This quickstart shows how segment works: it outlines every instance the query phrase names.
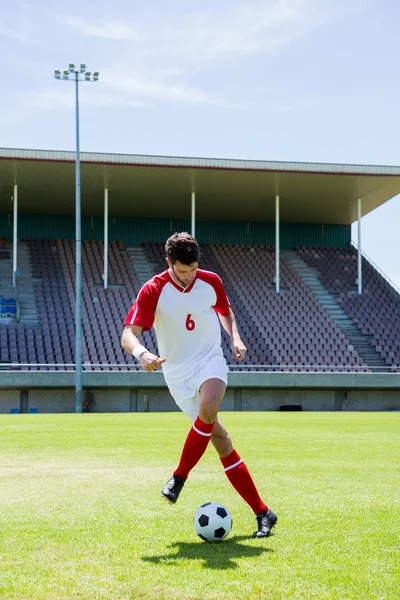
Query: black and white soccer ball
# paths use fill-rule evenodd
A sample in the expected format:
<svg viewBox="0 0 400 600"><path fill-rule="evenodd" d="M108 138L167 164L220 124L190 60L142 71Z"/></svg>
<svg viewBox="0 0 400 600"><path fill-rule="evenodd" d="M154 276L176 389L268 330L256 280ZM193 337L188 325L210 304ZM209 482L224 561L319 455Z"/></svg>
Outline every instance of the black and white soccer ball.
<svg viewBox="0 0 400 600"><path fill-rule="evenodd" d="M194 516L194 528L199 537L206 542L220 542L230 533L232 526L232 517L228 509L218 502L207 502L198 508Z"/></svg>

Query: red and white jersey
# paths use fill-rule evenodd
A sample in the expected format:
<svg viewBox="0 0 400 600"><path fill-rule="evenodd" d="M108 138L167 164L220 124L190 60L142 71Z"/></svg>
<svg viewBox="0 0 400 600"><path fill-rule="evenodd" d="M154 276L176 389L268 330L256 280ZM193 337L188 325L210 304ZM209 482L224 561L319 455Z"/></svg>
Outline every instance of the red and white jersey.
<svg viewBox="0 0 400 600"><path fill-rule="evenodd" d="M192 376L200 366L213 355L218 354L222 355L220 323L216 313L228 316L230 305L222 282L218 274L198 269L194 280L186 289L175 281L168 270L155 276L142 287L136 300L130 310L124 324L141 326L147 332L154 324L158 345L160 358L166 358L166 362L162 365L164 375L168 383L181 382Z"/></svg>

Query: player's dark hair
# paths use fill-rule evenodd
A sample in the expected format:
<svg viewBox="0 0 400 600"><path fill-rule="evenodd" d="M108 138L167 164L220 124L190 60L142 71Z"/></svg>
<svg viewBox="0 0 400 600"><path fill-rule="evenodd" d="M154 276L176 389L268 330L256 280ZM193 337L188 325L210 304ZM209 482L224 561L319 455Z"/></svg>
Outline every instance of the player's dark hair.
<svg viewBox="0 0 400 600"><path fill-rule="evenodd" d="M177 261L185 265L190 265L195 262L199 262L200 256L200 251L196 239L186 232L181 232L179 233L175 233L167 239L165 246L166 256L173 264Z"/></svg>

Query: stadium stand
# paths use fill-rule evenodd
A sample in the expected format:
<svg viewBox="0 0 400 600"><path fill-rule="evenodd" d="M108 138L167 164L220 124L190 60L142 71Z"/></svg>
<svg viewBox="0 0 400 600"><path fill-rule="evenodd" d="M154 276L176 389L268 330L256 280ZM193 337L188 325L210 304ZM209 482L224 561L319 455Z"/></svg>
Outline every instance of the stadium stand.
<svg viewBox="0 0 400 600"><path fill-rule="evenodd" d="M15 319L17 316L17 303L15 295L15 291L12 285L12 275L11 260L10 242L5 239L0 239L0 318L2 322L8 323L10 319Z"/></svg>
<svg viewBox="0 0 400 600"><path fill-rule="evenodd" d="M356 294L357 272L357 253L354 247L339 249L313 249L299 248L298 252L307 263L313 266L318 270L321 281L337 298L338 302L357 327L361 334L370 338L372 344L388 366L400 365L400 298L396 291L367 260L363 258L363 295Z"/></svg>
<svg viewBox="0 0 400 600"><path fill-rule="evenodd" d="M1 362L71 365L74 361L75 341L74 315L75 309L75 244L70 240L32 240L27 241L32 263L32 273L37 306L40 319L40 327L31 327L20 323L1 327ZM97 366L85 367L90 370L103 370L99 365L114 364L131 364L131 358L121 349L120 340L123 320L140 287L123 244L111 241L109 248L109 289L103 290L103 243L99 241L84 241L82 247L82 297L83 361ZM150 350L156 351L154 331L143 335ZM53 367L60 371L66 367Z"/></svg>
<svg viewBox="0 0 400 600"><path fill-rule="evenodd" d="M265 246L245 245L221 245L207 246L203 245L201 249L202 253L201 266L207 270L214 270L221 275L245 340L249 347L248 364L257 365L261 371L268 365L278 370L285 366L285 370L296 370L302 366L304 371L312 370L316 367L322 371L336 370L340 365L349 371L355 366L361 367L363 362L344 335L316 300L295 272L285 260L281 261L282 280L283 292L277 296L274 291L274 267L275 255L273 249ZM149 261L157 261L160 270L165 268L163 244L144 244ZM230 357L229 343L225 336L225 356ZM229 365L235 364L234 359L228 358Z"/></svg>
<svg viewBox="0 0 400 600"><path fill-rule="evenodd" d="M275 253L272 247L258 245L201 245L201 267L219 273L224 282L244 339L249 347L247 362L240 368L257 370L316 371L369 371L369 366L289 262L281 258L281 294L274 292ZM132 360L120 347L122 324L132 302L139 292L143 277L143 261L147 261L147 275L159 272L166 268L163 244L147 242L136 248L128 248L121 242L112 241L109 245L109 288L103 289L103 242L85 240L82 245L82 288L83 360L87 370L125 370ZM33 284L40 324L34 327L20 322L0 323L0 342L1 362L31 363L30 369L67 369L74 362L75 340L74 318L75 304L75 243L71 240L43 240L31 239L26 241L31 256ZM361 335L373 337L375 350L389 367L400 362L400 331L393 324L393 314L400 324L400 298L384 279L366 261L365 265L364 296L354 295L356 262L354 249L316 249L299 248L298 253L306 263L317 269L322 283L337 298L339 303L357 326ZM143 333L144 344L153 352L157 352L155 332ZM239 364L232 359L228 336L223 332L224 352L231 366ZM135 269L135 257L140 257L140 265ZM47 365L38 368L34 364Z"/></svg>

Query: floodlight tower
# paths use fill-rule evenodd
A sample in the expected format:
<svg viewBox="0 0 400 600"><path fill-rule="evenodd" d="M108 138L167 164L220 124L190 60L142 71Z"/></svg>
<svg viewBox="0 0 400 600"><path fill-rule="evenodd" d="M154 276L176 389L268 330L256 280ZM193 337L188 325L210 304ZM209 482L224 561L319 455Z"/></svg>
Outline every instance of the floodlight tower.
<svg viewBox="0 0 400 600"><path fill-rule="evenodd" d="M80 64L79 68L71 63L68 69L63 71L55 70L55 78L59 80L71 81L75 82L75 115L76 137L76 183L75 187L76 245L75 258L76 274L75 291L76 299L75 322L75 409L77 413L82 413L82 313L81 306L82 292L81 269L81 192L80 169L80 151L79 128L79 82L96 82L99 78L99 72L92 73L86 70L86 64Z"/></svg>

